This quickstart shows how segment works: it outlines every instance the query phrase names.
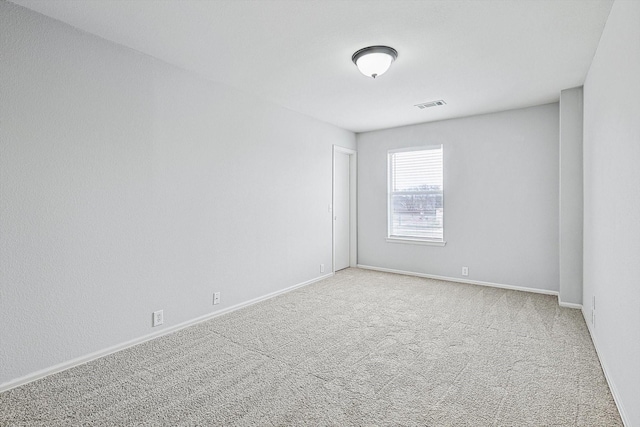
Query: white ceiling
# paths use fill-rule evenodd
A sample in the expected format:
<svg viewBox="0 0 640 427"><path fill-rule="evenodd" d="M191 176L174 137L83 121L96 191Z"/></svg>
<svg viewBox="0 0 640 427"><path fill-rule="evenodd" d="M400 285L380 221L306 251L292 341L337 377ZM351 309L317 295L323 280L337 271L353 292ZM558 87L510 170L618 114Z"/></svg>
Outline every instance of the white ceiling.
<svg viewBox="0 0 640 427"><path fill-rule="evenodd" d="M464 1L368 0L129 0L12 0L17 3L86 31L195 72L213 81L228 85L340 127L358 132L542 104L557 101L561 90L583 84L613 0L468 0ZM390 45L399 52L398 59L387 73L375 80L362 76L351 61L351 55L360 48L377 44ZM447 102L446 106L418 110L414 104L441 99Z"/></svg>

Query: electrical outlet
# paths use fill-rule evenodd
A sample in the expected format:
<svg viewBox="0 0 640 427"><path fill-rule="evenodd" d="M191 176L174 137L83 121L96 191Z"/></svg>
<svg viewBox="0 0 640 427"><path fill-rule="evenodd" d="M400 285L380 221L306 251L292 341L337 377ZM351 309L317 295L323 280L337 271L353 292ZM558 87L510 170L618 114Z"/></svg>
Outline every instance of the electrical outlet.
<svg viewBox="0 0 640 427"><path fill-rule="evenodd" d="M462 269L462 276L467 276L469 275L469 271L467 266L463 266Z"/></svg>
<svg viewBox="0 0 640 427"><path fill-rule="evenodd" d="M158 326L163 324L163 310L161 310L153 312L152 325L154 327Z"/></svg>
<svg viewBox="0 0 640 427"><path fill-rule="evenodd" d="M215 305L220 304L220 292L215 292L214 295L213 300L213 304Z"/></svg>
<svg viewBox="0 0 640 427"><path fill-rule="evenodd" d="M320 264L320 272L323 273L325 272L325 266L324 264Z"/></svg>

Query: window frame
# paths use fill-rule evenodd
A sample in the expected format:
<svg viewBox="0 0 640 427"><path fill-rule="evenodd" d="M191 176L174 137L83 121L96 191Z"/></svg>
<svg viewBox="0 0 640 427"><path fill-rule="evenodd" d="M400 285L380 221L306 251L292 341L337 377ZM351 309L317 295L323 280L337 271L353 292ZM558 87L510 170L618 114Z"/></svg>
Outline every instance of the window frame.
<svg viewBox="0 0 640 427"><path fill-rule="evenodd" d="M415 146L389 150L387 152L387 226L386 241L390 243L396 243L433 246L445 246L444 208L445 203L444 198L444 144L433 144L431 145ZM442 207L443 211L442 226L442 239L423 238L411 236L392 235L393 207L393 194L406 193L408 192L393 192L393 176L392 163L391 159L393 154L404 152L433 150L436 149L442 149L442 170L443 176L442 191L434 192L442 195ZM411 194L434 194L433 191L426 190L423 192L411 192Z"/></svg>

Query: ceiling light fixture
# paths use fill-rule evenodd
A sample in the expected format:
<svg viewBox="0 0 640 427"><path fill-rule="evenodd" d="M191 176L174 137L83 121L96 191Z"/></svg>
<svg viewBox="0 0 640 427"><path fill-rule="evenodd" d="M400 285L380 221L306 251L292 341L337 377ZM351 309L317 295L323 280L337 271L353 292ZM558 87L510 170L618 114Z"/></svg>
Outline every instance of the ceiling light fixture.
<svg viewBox="0 0 640 427"><path fill-rule="evenodd" d="M397 58L398 54L396 50L387 46L370 46L356 51L352 56L352 60L356 65L362 74L369 77L375 78L385 73L390 67L392 62Z"/></svg>

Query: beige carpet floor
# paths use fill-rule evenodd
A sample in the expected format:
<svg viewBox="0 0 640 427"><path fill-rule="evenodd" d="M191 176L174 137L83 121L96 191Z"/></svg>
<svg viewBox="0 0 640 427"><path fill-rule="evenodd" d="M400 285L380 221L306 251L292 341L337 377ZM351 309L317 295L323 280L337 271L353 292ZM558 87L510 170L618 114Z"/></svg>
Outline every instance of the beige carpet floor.
<svg viewBox="0 0 640 427"><path fill-rule="evenodd" d="M347 268L334 277L0 394L0 426L144 425L304 426L622 426L580 311L558 307L556 297Z"/></svg>

